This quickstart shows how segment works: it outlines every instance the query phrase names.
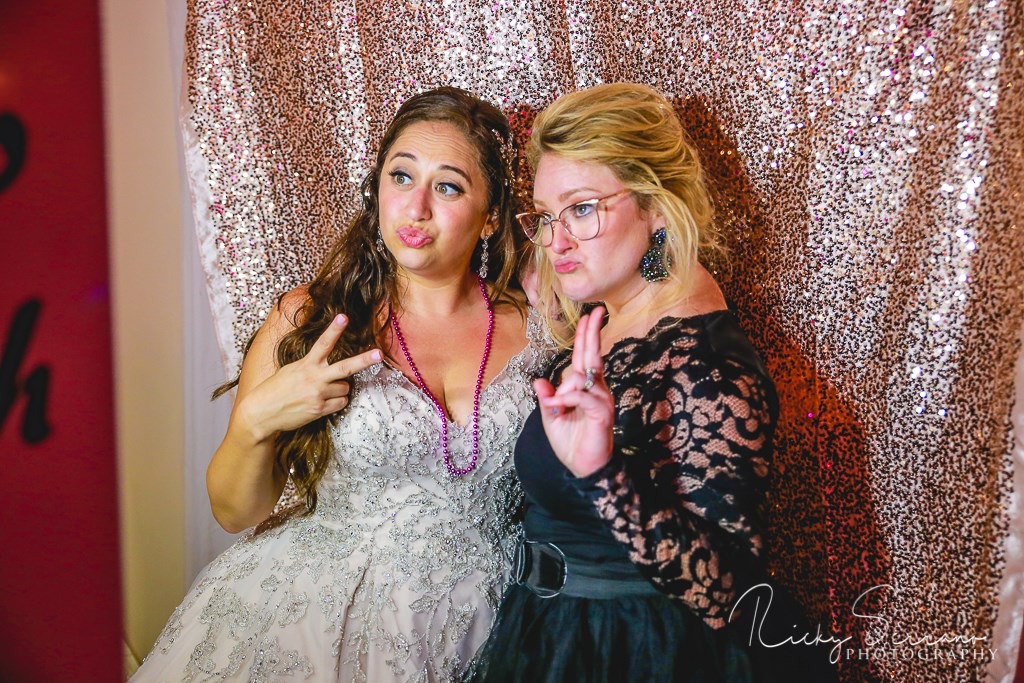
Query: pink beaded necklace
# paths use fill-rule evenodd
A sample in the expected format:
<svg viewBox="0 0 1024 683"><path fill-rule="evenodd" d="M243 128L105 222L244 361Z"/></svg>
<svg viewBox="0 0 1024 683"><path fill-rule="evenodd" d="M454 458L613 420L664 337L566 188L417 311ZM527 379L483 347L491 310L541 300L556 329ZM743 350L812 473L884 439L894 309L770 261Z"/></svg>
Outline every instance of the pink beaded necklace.
<svg viewBox="0 0 1024 683"><path fill-rule="evenodd" d="M400 329L397 317L393 309L390 316L393 329L403 354L411 369L421 390L427 395L434 405L441 421L441 439L445 466L453 476L462 476L473 470L477 462L479 449L479 430L478 426L479 404L482 382L491 347L494 325L494 311L483 279L478 276L478 282L488 313L488 327L485 339L484 349L475 386L471 423L472 445L472 457L468 466L461 468L453 466L448 441L448 421L447 416L440 402L428 388L412 358Z"/></svg>

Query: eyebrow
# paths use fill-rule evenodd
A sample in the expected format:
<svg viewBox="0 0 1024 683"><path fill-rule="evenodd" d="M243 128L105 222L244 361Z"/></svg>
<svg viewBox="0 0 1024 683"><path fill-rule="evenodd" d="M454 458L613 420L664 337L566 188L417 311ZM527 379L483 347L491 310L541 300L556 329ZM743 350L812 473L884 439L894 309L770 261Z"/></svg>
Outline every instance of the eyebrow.
<svg viewBox="0 0 1024 683"><path fill-rule="evenodd" d="M447 164L442 164L438 167L442 170L450 171L459 175L471 186L473 184L469 174L462 170L461 168ZM418 159L414 154L407 152L397 152L392 155L391 160L398 158L406 158L418 163Z"/></svg>
<svg viewBox="0 0 1024 683"><path fill-rule="evenodd" d="M601 194L597 189L588 187L579 187L577 188L573 188L562 193L557 197L558 203L563 203L570 197L581 192L588 192L597 194Z"/></svg>
<svg viewBox="0 0 1024 683"><path fill-rule="evenodd" d="M579 187L566 191L559 195L559 201L563 202L573 195L582 192L587 192L599 194L601 192L594 188L586 187Z"/></svg>

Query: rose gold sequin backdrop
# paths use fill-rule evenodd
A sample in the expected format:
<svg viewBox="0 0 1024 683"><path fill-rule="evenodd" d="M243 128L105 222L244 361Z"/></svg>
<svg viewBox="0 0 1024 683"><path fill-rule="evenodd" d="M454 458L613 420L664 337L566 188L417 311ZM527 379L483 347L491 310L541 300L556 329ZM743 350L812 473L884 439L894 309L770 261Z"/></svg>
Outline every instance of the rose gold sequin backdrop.
<svg viewBox="0 0 1024 683"><path fill-rule="evenodd" d="M706 160L732 251L731 267L718 273L779 384L783 408L770 509L774 572L836 637L851 637L840 663L843 680L951 681L981 679L988 657L977 655L991 635L1008 524L1005 509L1012 481L1007 435L1024 286L1024 238L1020 208L1024 174L1020 128L1024 120L1024 30L1019 2L684 2L653 0L547 2L499 0L340 2L190 0L187 36L188 106L184 120L199 237L226 362L236 368L242 346L279 294L309 278L356 205L357 187L383 128L404 97L445 83L465 87L502 106L523 135L534 113L566 90L614 80L645 81L669 95ZM979 638L940 659L885 650L911 638L946 634ZM867 643L877 644L873 654L855 653Z"/></svg>

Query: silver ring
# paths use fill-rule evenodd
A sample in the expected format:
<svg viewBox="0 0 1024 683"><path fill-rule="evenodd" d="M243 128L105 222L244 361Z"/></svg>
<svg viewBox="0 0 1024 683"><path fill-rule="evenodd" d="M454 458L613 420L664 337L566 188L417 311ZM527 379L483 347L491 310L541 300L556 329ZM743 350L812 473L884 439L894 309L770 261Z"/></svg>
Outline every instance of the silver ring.
<svg viewBox="0 0 1024 683"><path fill-rule="evenodd" d="M583 391L589 391L594 385L595 368L589 367L585 369L585 381L582 387Z"/></svg>

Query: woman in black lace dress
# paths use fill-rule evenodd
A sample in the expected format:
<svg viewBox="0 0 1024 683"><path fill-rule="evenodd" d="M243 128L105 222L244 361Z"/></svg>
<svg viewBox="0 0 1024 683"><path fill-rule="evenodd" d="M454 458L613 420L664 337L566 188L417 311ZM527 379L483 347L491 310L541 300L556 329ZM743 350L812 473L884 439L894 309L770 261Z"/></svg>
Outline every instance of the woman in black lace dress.
<svg viewBox="0 0 1024 683"><path fill-rule="evenodd" d="M766 486L777 405L773 383L698 256L717 248L701 166L668 101L647 86L611 83L561 97L536 119L527 153L536 172L533 212L518 217L537 249L538 303L563 351L546 377L534 382L540 406L529 418L516 448L515 464L527 496L525 537L516 561L516 582L506 594L490 638L477 662L477 681L710 681L795 680L770 676L764 649L750 648L749 615L742 632L731 609L745 588L760 581L763 543L758 514Z"/></svg>

